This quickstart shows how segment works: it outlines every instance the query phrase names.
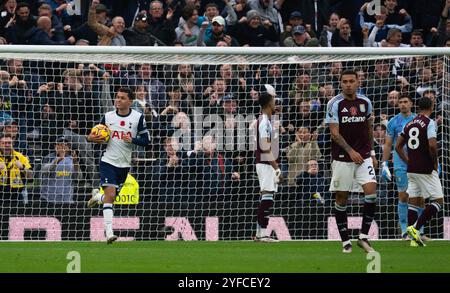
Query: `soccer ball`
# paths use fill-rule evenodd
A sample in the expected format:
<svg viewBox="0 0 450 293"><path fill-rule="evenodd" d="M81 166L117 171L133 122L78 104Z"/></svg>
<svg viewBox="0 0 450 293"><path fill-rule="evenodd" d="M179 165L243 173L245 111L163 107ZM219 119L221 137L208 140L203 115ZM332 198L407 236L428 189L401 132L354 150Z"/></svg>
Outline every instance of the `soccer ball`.
<svg viewBox="0 0 450 293"><path fill-rule="evenodd" d="M99 125L95 125L91 130L91 133L95 135L96 135L100 134L104 139L104 143L108 142L110 138L110 132L109 128L105 125L101 124L97 124Z"/></svg>

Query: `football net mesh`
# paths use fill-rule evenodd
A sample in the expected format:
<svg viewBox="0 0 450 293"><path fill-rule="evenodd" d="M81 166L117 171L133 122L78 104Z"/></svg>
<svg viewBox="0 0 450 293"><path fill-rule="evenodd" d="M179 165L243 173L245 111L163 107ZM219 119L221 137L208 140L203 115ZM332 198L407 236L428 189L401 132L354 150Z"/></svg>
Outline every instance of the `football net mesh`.
<svg viewBox="0 0 450 293"><path fill-rule="evenodd" d="M3 132L12 136L14 149L28 158L33 178L24 179L25 174L15 175L18 157L6 159L1 175L0 216L0 240L104 240L101 208L85 208L92 190L99 187L98 164L105 146L87 143L85 137L106 112L114 109L114 95L120 87L129 87L137 94L132 108L145 114L152 144L146 148L135 147L130 175L137 181L128 181L115 201L114 230L124 240L249 240L255 233L259 188L254 159L254 122L259 113L258 98L267 83L275 88L277 96L277 113L280 118L275 124L280 140L280 165L286 180L276 193L273 214L268 227L279 239L338 239L338 232L333 216L333 196L328 190L331 177L330 134L324 122L327 101L340 92L339 77L342 70L349 68L357 70L360 80L359 92L366 95L373 103L375 120L375 150L380 161L388 120L399 112L397 102L400 94L408 93L416 102L427 89L436 92L437 107L434 114L439 126L440 158L444 195L448 194L449 139L448 58L442 55L400 56L334 54L320 55L267 54L184 54L181 48L177 54L144 54L38 53L32 51L19 53L1 53L1 67L0 124ZM397 195L395 183L382 181L378 171L378 206L375 220L370 233L371 238L398 239L400 235L397 213ZM425 233L433 238L450 238L448 203L442 213L425 227ZM356 238L362 215L363 197L356 190L349 198L349 227Z"/></svg>

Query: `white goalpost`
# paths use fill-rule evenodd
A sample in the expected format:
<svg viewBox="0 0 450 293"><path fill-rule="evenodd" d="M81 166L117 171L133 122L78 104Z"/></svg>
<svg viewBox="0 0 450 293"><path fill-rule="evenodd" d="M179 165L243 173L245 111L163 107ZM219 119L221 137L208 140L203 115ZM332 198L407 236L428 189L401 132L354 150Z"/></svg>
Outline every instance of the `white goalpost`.
<svg viewBox="0 0 450 293"><path fill-rule="evenodd" d="M343 69L356 69L360 82L359 93L366 95L374 105L375 129L375 150L380 161L386 132L387 121L399 112L397 101L403 95L409 95L414 102L424 95L433 95L437 103L434 115L438 128L439 160L442 167L441 177L445 198L448 203L450 156L449 48L317 48L131 47L21 46L0 46L0 132L12 137L14 150L28 158L26 162L17 155L3 159L0 151L0 198L0 240L53 240L104 241L102 212L100 208L88 209L85 204L99 184L98 165L105 146L88 143L84 138L105 112L114 109L114 94L122 87L129 87L136 95L132 108L145 114L151 142L149 148L136 147L133 156L132 178L116 198L114 228L121 240L251 240L255 232L259 189L254 160L254 123L259 113L258 97L269 85L275 89L278 120L273 123L279 137L280 165L286 181L275 195L275 204L268 228L279 240L336 240L339 236L333 213L334 197L328 190L331 177L331 138L324 122L327 102L340 92L339 76ZM397 193L395 183L383 181L377 169L377 212L369 235L371 239L400 239L397 211ZM425 227L425 233L433 239L450 239L450 219L449 206L446 202L443 211ZM362 219L363 197L355 191L349 198L349 228L354 239ZM17 160L32 172L29 179L16 167Z"/></svg>

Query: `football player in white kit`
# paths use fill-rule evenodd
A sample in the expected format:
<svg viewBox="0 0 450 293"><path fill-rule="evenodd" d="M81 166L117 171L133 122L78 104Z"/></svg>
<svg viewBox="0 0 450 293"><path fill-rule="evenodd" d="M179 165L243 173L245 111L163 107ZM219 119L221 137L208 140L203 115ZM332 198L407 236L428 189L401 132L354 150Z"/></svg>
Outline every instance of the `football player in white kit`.
<svg viewBox="0 0 450 293"><path fill-rule="evenodd" d="M107 243L110 244L119 238L113 232L113 205L116 195L125 181L131 165L131 156L133 149L133 144L141 146L145 146L149 144L149 136L144 115L132 109L131 106L134 99L134 92L129 88L123 87L118 90L115 99L115 110L106 113L100 122L109 128L110 132L110 138L107 145L106 150L103 154L99 167L101 185L104 190L104 194L99 194L98 189L94 189L92 198L87 203L88 207L92 207L98 204L103 204L103 213ZM100 135L94 135L91 133L87 138L88 142L103 143L105 139Z"/></svg>
<svg viewBox="0 0 450 293"><path fill-rule="evenodd" d="M261 108L261 113L256 124L256 140L257 146L255 154L256 156L256 169L259 181L261 196L257 214L257 228L255 241L260 242L278 242L278 240L271 238L267 230L269 219L274 201L274 194L277 190L278 183L283 179L281 173L277 160L277 150L272 148L277 146L277 140L273 140L274 136L271 120L275 109L275 94L273 89L271 92L265 92L261 93L259 100Z"/></svg>

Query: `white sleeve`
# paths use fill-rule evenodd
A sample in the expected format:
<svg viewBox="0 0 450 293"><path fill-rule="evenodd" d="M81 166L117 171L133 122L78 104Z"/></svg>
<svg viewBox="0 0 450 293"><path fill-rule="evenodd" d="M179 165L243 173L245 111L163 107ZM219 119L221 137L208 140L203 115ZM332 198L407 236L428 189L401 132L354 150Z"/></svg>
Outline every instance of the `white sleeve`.
<svg viewBox="0 0 450 293"><path fill-rule="evenodd" d="M270 138L271 136L271 130L269 121L265 121L265 122L260 124L259 127L258 132L259 130L259 135L260 139L265 138Z"/></svg>
<svg viewBox="0 0 450 293"><path fill-rule="evenodd" d="M338 106L339 105L338 101L334 101L332 102L327 104L327 111L325 121L326 124L335 124L339 123L339 119Z"/></svg>
<svg viewBox="0 0 450 293"><path fill-rule="evenodd" d="M427 130L427 135L428 139L432 138L436 138L437 136L436 125L434 120L430 120L430 124L429 122Z"/></svg>

